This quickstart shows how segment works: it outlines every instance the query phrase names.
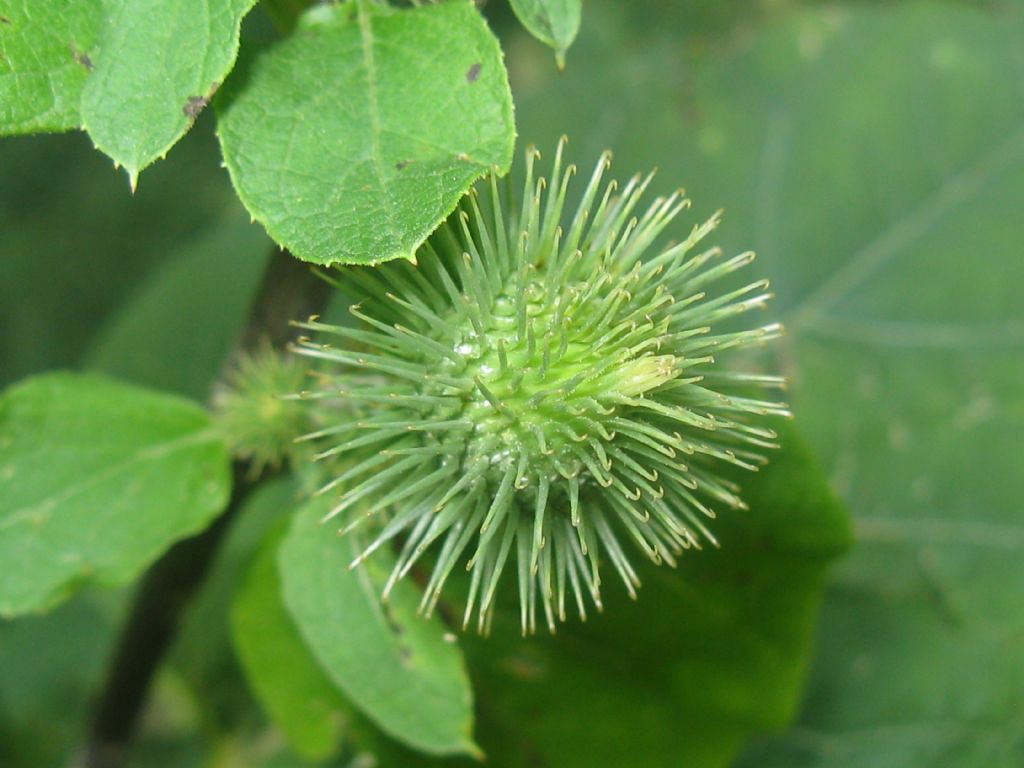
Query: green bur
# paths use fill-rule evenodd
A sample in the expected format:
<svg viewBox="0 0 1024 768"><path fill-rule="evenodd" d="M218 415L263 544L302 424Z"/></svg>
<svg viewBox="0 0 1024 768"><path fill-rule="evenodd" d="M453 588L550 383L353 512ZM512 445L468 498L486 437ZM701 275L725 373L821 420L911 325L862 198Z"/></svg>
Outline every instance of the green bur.
<svg viewBox="0 0 1024 768"><path fill-rule="evenodd" d="M479 630L488 629L499 579L510 557L516 560L523 631L535 632L539 604L551 631L571 600L585 619L587 598L600 609L601 564L609 560L633 596L639 580L620 539L627 538L654 562L675 565L682 551L716 541L708 526L717 507L744 509L737 485L718 475L724 463L756 470L777 435L760 420L787 411L782 403L748 397L750 390L783 386L780 377L722 370L718 354L768 341L780 333L778 324L718 334L713 327L766 303L766 280L711 296L705 289L753 260L750 252L723 261L719 249L697 250L697 244L718 224L718 215L694 228L683 242L655 246L664 230L690 203L679 193L656 199L644 213L633 215L652 177L634 177L619 191L615 182L602 183L611 155L602 156L573 215L567 217L565 203L575 167L563 168L563 142L556 151L550 182L534 176L535 149L526 152L524 205L517 209L501 198L496 178L469 195L458 212L417 252L417 262L338 269L339 281L359 296L357 329L311 321L301 325L315 336L300 341L298 352L321 361L319 389L300 393L324 427L305 437L323 447L317 457L337 468L320 493L338 495L327 519L344 515L346 533L372 517L381 524L354 566L386 542L401 537L400 553L383 595L434 545L438 548L420 608L430 614L454 565L464 559L471 576L464 625L477 608Z"/></svg>

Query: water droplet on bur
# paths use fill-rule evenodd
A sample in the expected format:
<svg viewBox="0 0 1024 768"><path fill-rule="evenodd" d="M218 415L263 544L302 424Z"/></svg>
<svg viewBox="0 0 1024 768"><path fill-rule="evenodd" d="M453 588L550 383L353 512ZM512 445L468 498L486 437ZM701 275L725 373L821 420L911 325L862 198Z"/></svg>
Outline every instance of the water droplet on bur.
<svg viewBox="0 0 1024 768"><path fill-rule="evenodd" d="M506 316L514 314L515 310L515 303L506 296L499 296L495 301L492 310L493 315Z"/></svg>

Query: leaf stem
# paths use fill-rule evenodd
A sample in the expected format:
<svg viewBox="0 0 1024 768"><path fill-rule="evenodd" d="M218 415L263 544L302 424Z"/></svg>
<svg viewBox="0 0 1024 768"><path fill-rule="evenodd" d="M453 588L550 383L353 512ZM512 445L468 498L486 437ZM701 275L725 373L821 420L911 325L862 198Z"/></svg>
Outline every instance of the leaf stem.
<svg viewBox="0 0 1024 768"><path fill-rule="evenodd" d="M128 760L130 746L154 676L181 627L187 606L199 589L235 516L251 492L265 479L267 473L257 474L247 461L236 461L233 466L233 489L227 509L203 533L175 544L147 570L120 636L98 700L95 717L78 763L83 768L121 768ZM321 312L327 301L331 287L286 251L274 251L235 348L224 363L226 373L241 356L266 345L283 350L297 333L289 322ZM214 388L222 385L223 375Z"/></svg>

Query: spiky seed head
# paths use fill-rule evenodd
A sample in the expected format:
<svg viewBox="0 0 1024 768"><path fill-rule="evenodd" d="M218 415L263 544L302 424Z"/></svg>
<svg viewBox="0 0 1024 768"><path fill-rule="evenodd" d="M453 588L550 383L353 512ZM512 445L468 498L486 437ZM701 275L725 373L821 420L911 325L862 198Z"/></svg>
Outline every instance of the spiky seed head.
<svg viewBox="0 0 1024 768"><path fill-rule="evenodd" d="M276 352L268 344L248 353L240 355L228 372L224 384L213 393L212 406L215 419L235 457L250 461L254 474L258 474L266 467L278 467L296 451L295 436L312 428L309 409L288 396L304 386L307 365L293 355Z"/></svg>
<svg viewBox="0 0 1024 768"><path fill-rule="evenodd" d="M784 404L744 394L751 388L782 386L779 377L731 372L721 366L724 353L777 337L777 324L719 333L720 325L766 303L765 280L734 290L714 292L717 281L752 261L752 253L724 260L717 249L698 246L718 222L718 215L694 227L681 242L658 245L665 229L689 204L680 193L656 199L641 214L636 211L651 178L633 178L621 188L603 181L610 155L602 156L573 211L566 204L574 167L563 167L561 142L548 180L534 177L535 149L526 151L524 198L511 204L493 176L473 190L460 207L417 253L415 262L338 269L337 280L359 296L352 327L310 321L299 352L319 361L321 386L299 395L318 409L330 408L325 427L307 436L321 446L319 457L335 469L321 491L337 497L328 519L342 515L346 532L372 518L377 524L359 561L387 542L396 542L398 557L384 594L430 550L433 555L421 610L432 612L455 565L462 562L471 573L464 623L476 612L480 631L488 629L499 579L509 561L515 562L524 633L535 631L539 607L550 630L565 617L568 599L584 619L588 600L600 608L601 569L611 566L633 596L639 583L627 552L637 548L654 562L672 565L684 550L715 540L708 526L716 507L743 508L737 487L717 475L722 463L756 469L776 435L757 421L761 415L785 413Z"/></svg>

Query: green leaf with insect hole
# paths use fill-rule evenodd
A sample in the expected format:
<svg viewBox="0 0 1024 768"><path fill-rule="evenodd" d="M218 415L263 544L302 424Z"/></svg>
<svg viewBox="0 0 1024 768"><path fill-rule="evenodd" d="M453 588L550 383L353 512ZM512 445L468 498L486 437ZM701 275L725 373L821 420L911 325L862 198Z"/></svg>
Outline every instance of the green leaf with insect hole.
<svg viewBox="0 0 1024 768"><path fill-rule="evenodd" d="M310 760L326 759L338 750L349 707L312 656L282 601L277 557L285 529L279 525L265 539L234 599L231 611L231 626L233 643L249 683L257 697L297 753Z"/></svg>
<svg viewBox="0 0 1024 768"><path fill-rule="evenodd" d="M82 90L93 64L102 19L101 0L6 0L0 3L0 135L70 130L80 125L79 105Z"/></svg>
<svg viewBox="0 0 1024 768"><path fill-rule="evenodd" d="M226 448L210 426L209 418L199 405L177 397L142 389L100 376L54 373L28 379L6 390L0 400L0 557L5 572L0 584L0 617L50 608L86 579L114 586L131 580L176 540L200 530L224 508L230 488L229 458Z"/></svg>
<svg viewBox="0 0 1024 768"><path fill-rule="evenodd" d="M165 154L193 124L233 65L238 51L240 22L256 0L158 0L142 3L131 0L103 0L103 31L92 63L94 68L82 92L82 122L97 146L127 171L133 189L139 172Z"/></svg>
<svg viewBox="0 0 1024 768"><path fill-rule="evenodd" d="M579 29L581 20L581 0L509 0L513 11L525 28L535 37L554 49L559 67L564 67L565 54L575 39Z"/></svg>
<svg viewBox="0 0 1024 768"><path fill-rule="evenodd" d="M277 242L302 259L318 263L373 263L409 257L451 210L473 181L495 166L504 171L511 161L514 132L511 97L499 44L471 2L458 1L395 11L361 2L310 10L294 34L244 64L216 102L225 161L242 202Z"/></svg>
<svg viewBox="0 0 1024 768"><path fill-rule="evenodd" d="M256 0L159 0L143 3L126 0L85 0L71 3L60 0L15 0L0 5L0 134L66 130L83 126L97 146L127 171L133 189L140 171L164 155L186 133L233 66L238 51L240 22Z"/></svg>
<svg viewBox="0 0 1024 768"><path fill-rule="evenodd" d="M418 750L435 754L476 753L472 737L472 694L458 644L438 617L427 620L416 613L420 595L415 586L403 580L395 586L387 603L380 599L390 569L388 553L382 551L356 569L348 569L360 550L358 530L339 538L335 525L319 523L331 506L322 498L307 503L296 515L278 556L285 604L303 638L325 671L350 701L387 733Z"/></svg>
<svg viewBox="0 0 1024 768"><path fill-rule="evenodd" d="M846 509L832 494L806 443L790 423L774 420L782 449L770 454L771 462L756 474L733 468L728 478L740 484L749 511L720 509L714 530L720 546L691 550L680 557L676 571L639 562L643 586L636 601L630 601L621 589L607 595L603 614L561 625L555 637L514 638L518 614L511 600L488 639L465 638L467 655L477 677L477 695L491 725L478 736L490 762L500 766L540 764L571 768L606 765L624 768L670 765L725 768L752 734L785 726L797 707L806 670L827 568L851 543Z"/></svg>

